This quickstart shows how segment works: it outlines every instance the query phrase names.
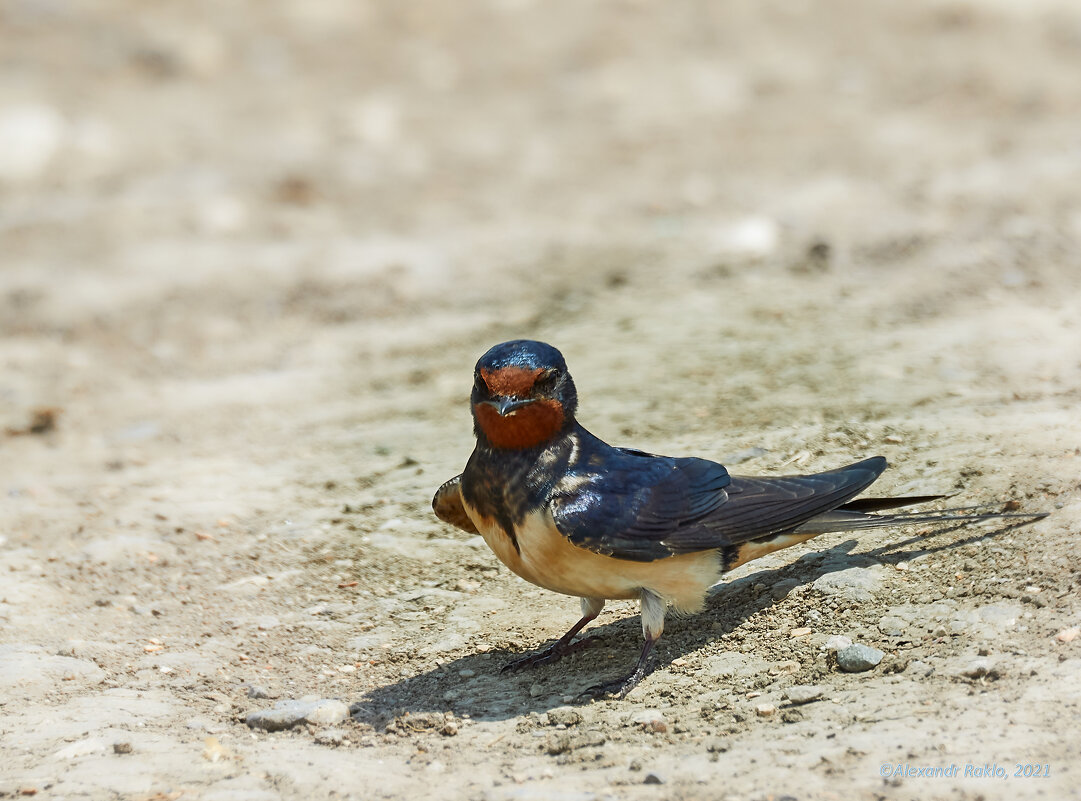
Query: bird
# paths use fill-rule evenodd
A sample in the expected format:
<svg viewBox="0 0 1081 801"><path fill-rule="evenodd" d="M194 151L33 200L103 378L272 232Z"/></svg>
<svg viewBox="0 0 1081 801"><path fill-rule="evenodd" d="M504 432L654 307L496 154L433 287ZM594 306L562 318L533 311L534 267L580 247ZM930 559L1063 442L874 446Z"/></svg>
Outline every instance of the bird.
<svg viewBox="0 0 1081 801"><path fill-rule="evenodd" d="M752 560L827 533L948 520L967 521L1012 515L974 513L967 508L884 514L880 512L941 499L942 495L856 499L888 466L880 455L817 474L764 477L732 476L722 464L704 458L664 456L608 444L577 422L578 394L561 351L542 341L519 339L496 344L477 360L470 399L476 445L462 473L439 486L431 503L438 519L483 538L500 561L521 578L545 589L580 599L582 616L562 637L541 650L508 663L505 672L551 663L581 647L573 638L598 616L607 600L639 599L644 645L631 673L589 687L582 696L624 698L647 675L652 651L662 634L668 609L685 614L702 611L708 593L728 572Z"/></svg>

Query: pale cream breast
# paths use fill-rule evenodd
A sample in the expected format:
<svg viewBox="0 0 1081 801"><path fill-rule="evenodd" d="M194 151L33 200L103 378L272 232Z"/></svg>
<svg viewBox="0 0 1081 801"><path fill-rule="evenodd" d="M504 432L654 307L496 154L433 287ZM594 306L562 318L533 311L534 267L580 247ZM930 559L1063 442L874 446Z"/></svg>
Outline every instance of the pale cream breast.
<svg viewBox="0 0 1081 801"><path fill-rule="evenodd" d="M641 562L604 556L574 545L558 531L549 511L545 509L529 514L517 529L518 550L496 520L481 516L466 503L465 508L486 542L500 560L519 576L545 589L573 596L612 599L638 599L642 589L649 589L681 611L692 612L700 609L709 588L720 579L721 563L716 550L674 556L650 562Z"/></svg>

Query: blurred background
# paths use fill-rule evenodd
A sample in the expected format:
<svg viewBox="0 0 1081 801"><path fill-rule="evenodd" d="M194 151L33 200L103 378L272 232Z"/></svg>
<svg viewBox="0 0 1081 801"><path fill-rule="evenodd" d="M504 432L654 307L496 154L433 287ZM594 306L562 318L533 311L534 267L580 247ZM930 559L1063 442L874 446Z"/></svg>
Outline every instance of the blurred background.
<svg viewBox="0 0 1081 801"><path fill-rule="evenodd" d="M246 431L254 448L282 425L283 406L313 426L437 423L457 409L458 447L469 447L464 397L473 360L494 341L515 336L546 338L566 350L589 394L607 392L615 429L628 435L668 429L639 423L643 409L665 406L681 429L715 431L718 413L756 426L884 411L952 393L989 399L1078 378L1077 292L1081 276L1081 11L1073 2L834 2L544 3L516 0L422 3L308 1L155 3L8 0L0 9L0 397L5 425L18 431L37 409L62 408L69 423L96 421L86 445L196 438L195 430Z"/></svg>
<svg viewBox="0 0 1081 801"><path fill-rule="evenodd" d="M253 708L252 681L288 698L312 692L353 700L381 692L388 707L442 711L468 674L491 698L456 707L506 716L437 753L461 797L511 798L521 775L554 775L523 710L542 711L595 672L606 652L533 681L489 682L489 649L518 653L566 629L575 604L523 585L476 541L437 523L428 506L435 487L462 470L473 443L467 400L474 361L496 341L541 338L563 350L579 387L581 422L614 444L722 459L737 473L812 472L881 452L893 466L874 487L879 494L963 491L957 503L1004 502L1055 514L1023 532L940 552L909 573L885 568L889 597L824 620L817 594L783 596L815 575L804 561L768 609L738 596L713 623L674 622L662 646L687 657L638 695L700 734L703 692L728 706L731 688L704 669L711 654L734 648L807 667L799 680L835 682L843 704L814 704L782 755L775 728L748 707L740 729L717 726L730 767L709 768L714 796L752 791L762 798L859 784L872 798L904 796L878 774L880 758L1048 761L1065 798L1073 745L1058 734L1076 695L1076 666L1050 637L1077 626L1081 358L1081 5L1075 0L734 0L723 2L461 0L451 3L348 0L0 0L0 637L21 702L7 705L0 740L17 743L0 795L47 787L62 768L67 795L141 797L170 786L271 798L414 780L419 750L352 723L347 735L377 749L329 749L306 736L255 738L236 720ZM893 649L879 622L901 598L911 601L924 673L859 677L812 671L818 640L834 628ZM607 795L636 753L695 798L702 788L680 784L687 744L627 728L623 708L592 706L613 771L565 772L574 798L584 786ZM107 724L148 761L103 752L61 764L58 750ZM994 692L955 677L964 649L997 659ZM934 634L945 597L963 616L953 639ZM988 634L970 621L995 603L1008 627ZM954 793L1013 799L1017 791L998 781ZM606 613L637 644L630 607L613 604ZM896 535L861 538L851 564ZM102 686L142 703L129 719ZM208 731L239 756L222 758L202 741ZM805 624L817 632L804 640L774 635ZM55 672L81 660L86 681Z"/></svg>

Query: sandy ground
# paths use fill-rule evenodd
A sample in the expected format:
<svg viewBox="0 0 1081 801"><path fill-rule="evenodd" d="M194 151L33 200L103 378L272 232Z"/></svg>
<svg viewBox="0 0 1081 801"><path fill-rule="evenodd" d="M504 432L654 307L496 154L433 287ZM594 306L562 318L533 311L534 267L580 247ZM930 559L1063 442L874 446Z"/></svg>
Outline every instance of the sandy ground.
<svg viewBox="0 0 1081 801"><path fill-rule="evenodd" d="M1081 10L1074 1L539 3L522 0L428 4L323 1L146 3L11 0L0 12L0 797L180 799L956 799L1081 798L1081 641L1055 636L1081 624L1077 544L1081 531ZM500 566L480 541L438 523L428 508L435 486L461 470L472 446L467 398L474 360L493 343L524 335L561 347L579 384L582 423L615 444L726 460L735 473L809 472L881 452L892 464L875 492L957 492L957 503L1001 502L1053 514L1036 524L827 536L739 569L701 615L669 621L653 674L625 701L577 702L577 691L629 668L641 644L635 606L611 603L595 626L601 643L554 666L500 676L499 665L561 634L577 617L577 602L527 586ZM344 702L285 732L249 728L246 715L307 696ZM825 644L837 634L886 652L872 672L839 673Z"/></svg>

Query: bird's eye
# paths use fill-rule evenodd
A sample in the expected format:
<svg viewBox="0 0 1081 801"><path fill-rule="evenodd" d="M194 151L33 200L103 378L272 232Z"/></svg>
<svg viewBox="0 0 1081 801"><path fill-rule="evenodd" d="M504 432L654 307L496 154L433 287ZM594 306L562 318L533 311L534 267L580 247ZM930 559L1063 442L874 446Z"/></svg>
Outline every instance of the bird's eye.
<svg viewBox="0 0 1081 801"><path fill-rule="evenodd" d="M535 389L547 390L553 388L559 377L559 371L555 368L549 368L539 375L534 384Z"/></svg>

